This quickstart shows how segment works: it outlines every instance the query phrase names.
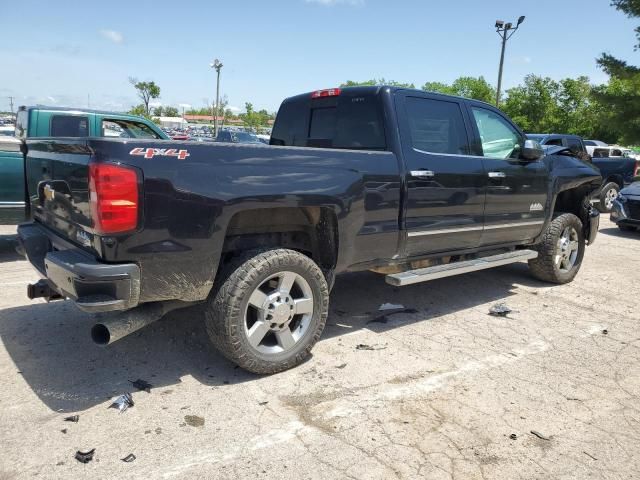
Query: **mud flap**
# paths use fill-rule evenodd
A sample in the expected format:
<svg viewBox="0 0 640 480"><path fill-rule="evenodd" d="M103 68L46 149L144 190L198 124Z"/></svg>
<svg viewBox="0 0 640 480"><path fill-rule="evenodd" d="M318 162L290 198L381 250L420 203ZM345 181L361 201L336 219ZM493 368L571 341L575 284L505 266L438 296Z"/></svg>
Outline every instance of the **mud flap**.
<svg viewBox="0 0 640 480"><path fill-rule="evenodd" d="M600 213L597 209L590 205L588 212L587 221L584 226L584 235L587 245L592 245L595 241L598 232L599 226L600 217Z"/></svg>

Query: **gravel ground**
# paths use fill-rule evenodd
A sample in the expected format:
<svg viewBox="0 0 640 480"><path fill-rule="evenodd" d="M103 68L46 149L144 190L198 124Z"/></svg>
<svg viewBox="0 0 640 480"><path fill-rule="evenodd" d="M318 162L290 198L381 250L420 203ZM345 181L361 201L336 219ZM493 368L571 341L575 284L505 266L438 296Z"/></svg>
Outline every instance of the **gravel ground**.
<svg viewBox="0 0 640 480"><path fill-rule="evenodd" d="M388 287L382 277L368 272L340 276L333 291L328 325L310 360L294 370L268 377L256 377L233 367L209 346L198 309L175 313L107 348L95 347L88 338L92 319L67 302L28 301L25 285L37 277L29 265L11 252L7 238L13 228L0 226L0 377L4 386L0 391L0 479L27 478L267 478L322 479L326 478L531 479L639 478L640 474L640 233L623 234L604 218L596 244L588 248L582 270L573 284L552 287L531 279L524 263L403 288ZM131 391L136 405L122 413L108 407L114 397ZM507 318L488 316L489 307L503 301L514 311ZM83 465L74 459L75 451L96 448L93 461ZM129 382L140 378L154 385L150 393L134 390ZM395 313L377 311L384 301L403 305L407 310ZM131 463L120 460L132 452L137 458ZM78 423L66 422L65 417L78 414Z"/></svg>

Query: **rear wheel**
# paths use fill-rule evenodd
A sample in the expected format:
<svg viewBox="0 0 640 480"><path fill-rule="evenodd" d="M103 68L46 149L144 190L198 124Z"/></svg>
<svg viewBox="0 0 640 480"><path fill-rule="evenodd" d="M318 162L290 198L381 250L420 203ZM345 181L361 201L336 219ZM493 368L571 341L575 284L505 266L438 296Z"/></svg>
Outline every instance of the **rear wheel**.
<svg viewBox="0 0 640 480"><path fill-rule="evenodd" d="M329 291L323 272L310 258L298 252L285 249L278 249L253 253L229 265L221 274L217 282L219 286L213 293L208 302L206 312L206 325L211 341L224 356L248 371L263 374L275 373L294 367L305 360L324 329L328 311Z"/></svg>
<svg viewBox="0 0 640 480"><path fill-rule="evenodd" d="M566 213L558 216L549 224L543 236L543 240L535 247L539 254L537 258L529 261L529 266L533 276L540 280L558 284L564 284L572 281L579 271L584 254L585 242L582 223L576 215Z"/></svg>
<svg viewBox="0 0 640 480"><path fill-rule="evenodd" d="M610 212L613 207L613 202L617 197L619 193L620 188L617 184L613 182L608 182L602 189L599 197L600 201L598 205L598 209L603 213Z"/></svg>

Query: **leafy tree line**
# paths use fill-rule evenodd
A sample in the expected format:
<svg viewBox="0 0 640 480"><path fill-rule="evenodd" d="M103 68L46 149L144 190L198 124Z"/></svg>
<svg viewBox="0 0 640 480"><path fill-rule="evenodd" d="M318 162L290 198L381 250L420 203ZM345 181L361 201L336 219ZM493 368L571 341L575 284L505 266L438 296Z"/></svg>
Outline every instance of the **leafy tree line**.
<svg viewBox="0 0 640 480"><path fill-rule="evenodd" d="M588 77L568 78L557 81L550 78L531 74L525 77L523 83L506 91L506 98L501 102L501 107L524 131L532 133L567 133L579 135L586 138L595 138L612 143L623 142L632 143L640 140L637 136L627 134L626 129L617 128L612 120L611 104L604 95L613 95L620 90L619 80L612 78L608 84L595 86L591 85ZM471 98L489 103L495 103L496 91L482 76L478 77L462 76L451 83L435 82L427 82L420 88L423 90ZM375 79L361 82L352 81L344 82L341 86L370 85L390 85L414 88L413 84ZM639 88L636 94L640 94Z"/></svg>

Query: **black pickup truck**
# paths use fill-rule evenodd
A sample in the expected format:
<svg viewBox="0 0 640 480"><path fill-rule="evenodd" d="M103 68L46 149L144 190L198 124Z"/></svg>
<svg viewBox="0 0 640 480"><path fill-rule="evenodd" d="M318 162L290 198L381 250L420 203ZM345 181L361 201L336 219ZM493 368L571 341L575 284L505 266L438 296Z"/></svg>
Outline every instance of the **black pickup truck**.
<svg viewBox="0 0 640 480"><path fill-rule="evenodd" d="M387 283L400 286L526 260L535 278L561 284L572 280L580 268L586 244L594 242L600 217L587 201L602 180L596 169L566 152L548 156L498 109L478 101L393 87L356 87L316 91L286 99L280 108L269 145L208 144L129 138L42 138L26 140L26 176L33 221L19 227L20 248L44 278L29 287L29 297L70 298L85 312L107 312L91 330L94 341L106 345L162 316L168 310L205 302L205 324L214 345L227 357L249 371L268 374L295 366L306 358L324 328L334 276L346 271L371 270L386 274Z"/></svg>

